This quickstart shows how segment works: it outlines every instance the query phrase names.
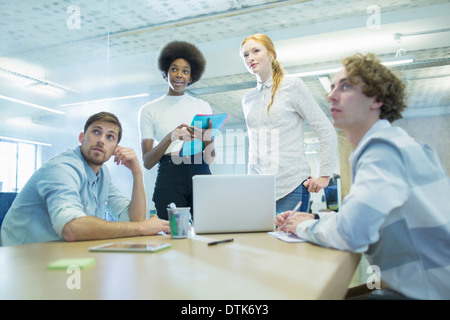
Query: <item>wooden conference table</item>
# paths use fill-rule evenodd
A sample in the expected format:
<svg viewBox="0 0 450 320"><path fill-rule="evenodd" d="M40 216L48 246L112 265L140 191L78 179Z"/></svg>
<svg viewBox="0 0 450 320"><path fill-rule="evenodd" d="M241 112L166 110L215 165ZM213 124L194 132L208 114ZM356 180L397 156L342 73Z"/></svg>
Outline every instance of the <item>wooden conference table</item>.
<svg viewBox="0 0 450 320"><path fill-rule="evenodd" d="M108 240L67 243L63 242L38 243L11 247L0 247L0 299L171 299L175 300L196 299L208 300L275 299L342 299L358 264L361 255L323 248L309 243L287 243L264 233L256 233L197 235L194 239L173 239L165 235ZM87 248L105 243L127 241L136 243L155 242L172 244L172 248L154 253L119 253L89 252ZM95 264L79 270L80 288L68 288L68 279L75 274L66 270L48 270L47 265L56 260L64 258L90 258L95 258ZM207 245L208 241L233 238L233 242L212 246Z"/></svg>

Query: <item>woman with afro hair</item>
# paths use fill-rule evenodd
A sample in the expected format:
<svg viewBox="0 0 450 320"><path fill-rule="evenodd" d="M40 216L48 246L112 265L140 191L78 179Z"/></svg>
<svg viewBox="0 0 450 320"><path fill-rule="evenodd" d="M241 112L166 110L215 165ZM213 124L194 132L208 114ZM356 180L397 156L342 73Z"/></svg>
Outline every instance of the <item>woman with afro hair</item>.
<svg viewBox="0 0 450 320"><path fill-rule="evenodd" d="M139 112L139 123L144 167L149 170L159 163L153 199L158 217L164 219L168 219L167 208L172 201L178 207L190 207L192 213L192 176L200 174L211 174L209 167L215 157L214 142L210 134L211 130L201 130L188 125L196 114L212 114L211 106L205 101L190 96L185 93L186 87L198 81L203 73L205 68L206 62L202 54L195 45L182 41L172 41L161 50L158 60L158 68L168 84L168 92L161 97L144 105ZM197 155L180 157L179 152L184 141L189 141L195 138L203 140L205 144L205 151Z"/></svg>

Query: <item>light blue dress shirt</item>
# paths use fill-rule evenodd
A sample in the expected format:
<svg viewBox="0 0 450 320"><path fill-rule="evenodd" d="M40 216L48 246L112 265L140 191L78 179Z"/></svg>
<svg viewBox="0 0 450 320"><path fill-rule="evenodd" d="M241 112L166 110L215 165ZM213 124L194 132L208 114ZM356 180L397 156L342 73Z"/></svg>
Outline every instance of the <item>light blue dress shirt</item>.
<svg viewBox="0 0 450 320"><path fill-rule="evenodd" d="M62 240L62 232L65 224L77 218L88 216L95 216L103 219L106 214L110 215L117 221L129 221L129 199L121 194L117 188L112 184L110 175L107 167L103 165L97 175L87 163L82 155L79 146L75 149L64 152L51 159L35 172L18 195L4 219L1 230L2 245L6 246L47 241Z"/></svg>

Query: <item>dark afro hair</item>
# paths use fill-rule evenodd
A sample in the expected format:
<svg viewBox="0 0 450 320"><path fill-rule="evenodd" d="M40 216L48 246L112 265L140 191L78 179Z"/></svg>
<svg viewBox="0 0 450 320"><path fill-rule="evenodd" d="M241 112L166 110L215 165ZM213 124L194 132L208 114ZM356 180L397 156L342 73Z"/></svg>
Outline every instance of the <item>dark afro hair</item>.
<svg viewBox="0 0 450 320"><path fill-rule="evenodd" d="M171 63L177 59L182 58L187 61L190 65L191 69L191 75L192 81L190 84L197 82L201 77L205 69L206 61L203 55L198 48L194 45L187 42L181 41L172 41L165 46L161 51L158 60L158 67L162 74L165 79Z"/></svg>

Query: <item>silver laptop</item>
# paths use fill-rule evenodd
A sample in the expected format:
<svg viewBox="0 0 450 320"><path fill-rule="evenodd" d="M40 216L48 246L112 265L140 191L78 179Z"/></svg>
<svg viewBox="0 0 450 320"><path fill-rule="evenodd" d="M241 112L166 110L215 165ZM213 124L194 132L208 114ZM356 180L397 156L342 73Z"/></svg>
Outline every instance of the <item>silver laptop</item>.
<svg viewBox="0 0 450 320"><path fill-rule="evenodd" d="M199 175L193 177L193 206L194 228L195 232L199 234L206 233L222 233L245 232L270 231L274 231L275 207L275 176L269 175Z"/></svg>

